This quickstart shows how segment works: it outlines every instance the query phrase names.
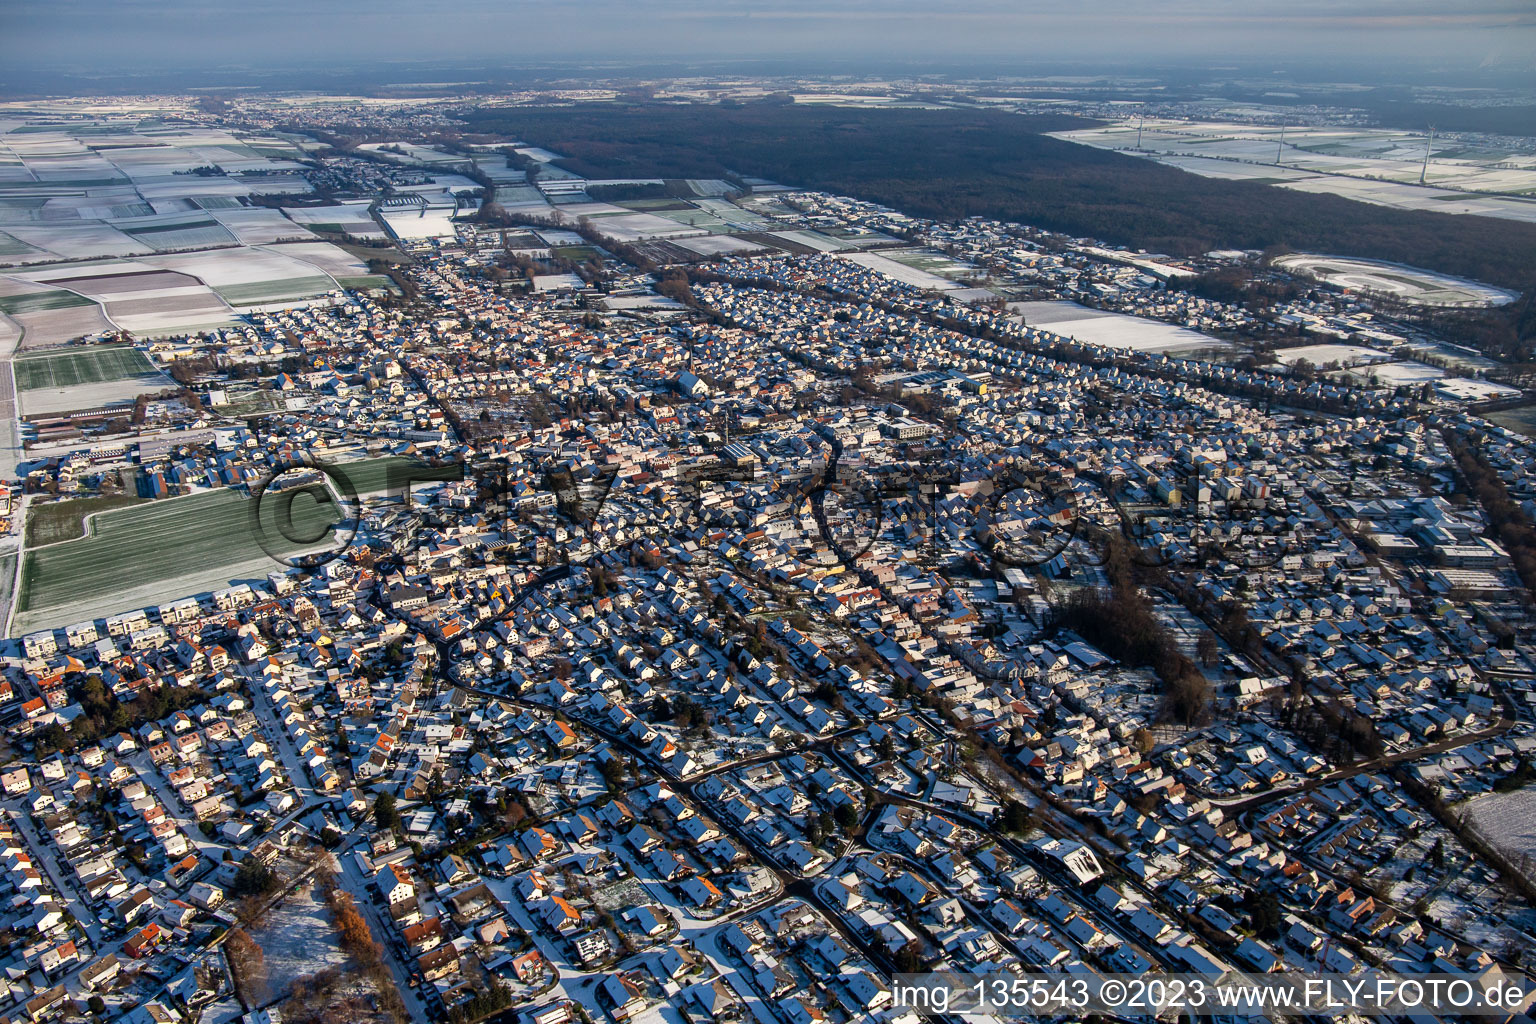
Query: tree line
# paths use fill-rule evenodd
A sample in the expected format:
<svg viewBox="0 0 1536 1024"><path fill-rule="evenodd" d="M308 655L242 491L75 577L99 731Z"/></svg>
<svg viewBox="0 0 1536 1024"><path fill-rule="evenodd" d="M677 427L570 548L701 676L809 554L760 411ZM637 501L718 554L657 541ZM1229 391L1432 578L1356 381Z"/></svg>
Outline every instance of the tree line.
<svg viewBox="0 0 1536 1024"><path fill-rule="evenodd" d="M1400 262L1522 290L1531 289L1536 261L1536 225L1483 217L1390 209L1330 195L1300 193L1257 183L1204 178L1167 165L1052 138L1047 133L1094 123L1066 116L1029 117L989 110L847 109L755 104L733 109L715 105L591 104L550 108L481 109L463 115L473 129L521 138L564 155L563 166L588 177L667 178L722 177L731 172L760 175L789 184L857 196L916 215L949 220L982 215L1183 257L1221 248L1264 249L1279 244L1296 249Z"/></svg>

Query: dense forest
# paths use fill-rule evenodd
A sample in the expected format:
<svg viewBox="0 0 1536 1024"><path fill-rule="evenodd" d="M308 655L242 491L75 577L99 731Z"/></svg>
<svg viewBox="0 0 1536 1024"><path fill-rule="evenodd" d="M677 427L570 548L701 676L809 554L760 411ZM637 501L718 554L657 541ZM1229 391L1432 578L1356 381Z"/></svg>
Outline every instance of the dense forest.
<svg viewBox="0 0 1536 1024"><path fill-rule="evenodd" d="M1262 249L1273 246L1395 261L1526 291L1536 277L1536 224L1380 207L1332 196L1300 193L1261 184L1205 178L1151 161L1065 142L1042 134L1088 123L1069 117L1029 117L985 110L852 109L760 103L735 106L628 104L483 109L465 114L471 131L509 135L563 154L567 168L591 177L688 178L753 175L874 200L917 215L944 218L985 215L1175 255L1190 255L1218 248Z"/></svg>

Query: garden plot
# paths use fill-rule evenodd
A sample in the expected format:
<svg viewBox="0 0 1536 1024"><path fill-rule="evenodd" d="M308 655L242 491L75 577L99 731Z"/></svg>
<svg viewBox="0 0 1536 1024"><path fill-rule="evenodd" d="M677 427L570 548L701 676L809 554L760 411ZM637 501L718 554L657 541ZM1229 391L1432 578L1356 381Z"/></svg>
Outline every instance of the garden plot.
<svg viewBox="0 0 1536 1024"><path fill-rule="evenodd" d="M1311 278L1347 292L1386 295L1417 305L1442 306L1490 306L1507 304L1518 298L1517 293L1477 282L1403 265L1370 260L1298 253L1277 258L1273 264L1292 273Z"/></svg>
<svg viewBox="0 0 1536 1024"><path fill-rule="evenodd" d="M1090 309L1069 301L1009 302L1009 311L1021 315L1027 325L1092 344L1135 351L1169 353L1230 349L1230 343L1198 332L1158 321L1107 311Z"/></svg>

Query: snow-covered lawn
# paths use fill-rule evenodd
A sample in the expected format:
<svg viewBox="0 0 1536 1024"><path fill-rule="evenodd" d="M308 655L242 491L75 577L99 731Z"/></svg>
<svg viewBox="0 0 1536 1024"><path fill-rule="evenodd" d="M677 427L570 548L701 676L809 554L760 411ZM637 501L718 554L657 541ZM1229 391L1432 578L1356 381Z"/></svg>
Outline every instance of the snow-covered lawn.
<svg viewBox="0 0 1536 1024"><path fill-rule="evenodd" d="M1530 856L1536 857L1536 787L1529 786L1512 792L1487 794L1470 799L1465 806L1476 828L1492 843L1513 857Z"/></svg>
<svg viewBox="0 0 1536 1024"><path fill-rule="evenodd" d="M292 894L270 913L263 926L250 933L262 947L267 974L268 991L274 996L288 992L294 980L302 976L314 974L328 967L341 966L348 958L340 948L328 912L313 886L305 886Z"/></svg>

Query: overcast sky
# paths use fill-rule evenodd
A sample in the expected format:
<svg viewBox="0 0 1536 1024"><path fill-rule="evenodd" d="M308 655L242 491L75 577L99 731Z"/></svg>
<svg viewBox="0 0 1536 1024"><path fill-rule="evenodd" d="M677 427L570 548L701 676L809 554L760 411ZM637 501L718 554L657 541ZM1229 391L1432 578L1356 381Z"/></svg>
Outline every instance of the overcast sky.
<svg viewBox="0 0 1536 1024"><path fill-rule="evenodd" d="M32 68L159 71L219 65L256 68L332 62L336 65L453 58L518 64L579 59L644 63L767 57L786 58L958 62L972 56L993 60L1224 61L1335 62L1342 78L1361 64L1396 67L1407 75L1418 65L1440 69L1531 65L1536 49L1536 3L1526 0L895 0L498 0L0 0L0 65L10 65L10 75Z"/></svg>

